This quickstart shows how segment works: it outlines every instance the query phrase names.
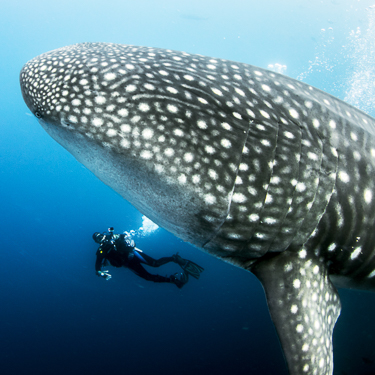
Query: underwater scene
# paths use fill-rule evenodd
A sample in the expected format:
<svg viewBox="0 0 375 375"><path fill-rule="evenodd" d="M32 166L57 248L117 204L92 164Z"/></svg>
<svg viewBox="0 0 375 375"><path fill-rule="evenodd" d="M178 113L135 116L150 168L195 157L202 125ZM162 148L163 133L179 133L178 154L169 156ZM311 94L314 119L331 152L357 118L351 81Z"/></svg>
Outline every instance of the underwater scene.
<svg viewBox="0 0 375 375"><path fill-rule="evenodd" d="M153 211L137 199L150 190L137 180L117 178L116 164L107 164L103 170L90 161L83 162L70 139L51 130L39 93L49 94L41 80L45 65L23 69L20 88L20 71L28 61L46 52L78 43L109 43L165 49L178 62L186 56L195 55L195 61L211 61L207 67L213 71L219 59L253 65L255 75L262 76L263 69L270 71L271 77L287 76L323 91L375 118L375 0L263 0L217 0L153 0L31 1L20 0L0 3L1 23L0 73L1 123L0 152L2 235L0 252L3 265L1 270L0 349L1 374L17 375L108 374L202 375L289 374L288 367L276 329L272 321L262 285L254 274L240 267L228 255L226 263L183 240L194 237L194 231L167 225L181 214L174 209L178 205L150 174L144 182L158 188L154 201L162 197L164 217L159 220L145 213ZM334 375L375 375L375 294L364 290L338 288L342 308L333 333ZM178 71L187 82L182 84L165 81L170 96L193 81L194 72L179 65ZM103 125L101 105L107 100L96 90L93 125L98 128ZM125 259L113 255L120 247L117 238L124 238L131 251ZM300 373L330 374L322 370L329 363L317 361L316 369L305 365ZM364 200L370 204L373 194L359 180L354 183L364 190ZM73 112L60 122L66 128L78 121ZM175 118L181 101L177 100L165 107ZM141 136L149 142L156 138L156 131L146 128ZM173 158L178 148L164 148L165 163ZM234 110L234 120L223 125L228 130L242 116ZM207 193L203 200L213 206L219 199ZM186 163L199 154L195 149L184 155ZM222 85L211 90L218 97L226 95ZM246 197L236 192L232 200L241 205ZM280 312L286 319L298 310L293 304L290 311ZM228 107L239 105L243 91L236 89L238 97ZM118 193L129 190L133 206ZM264 118L269 118L273 107L266 101ZM228 139L220 140L230 156L231 143ZM144 85L149 93L158 88L155 82ZM352 261L360 255L360 247L353 246ZM343 183L351 178L350 171L339 176ZM200 105L207 105L202 83ZM144 151L142 158L153 161L153 154ZM130 83L125 89L130 95L137 88ZM173 129L176 140L184 136L180 130ZM108 82L116 78L110 70L105 76ZM195 231L205 230L207 223L200 222ZM100 256L102 250L113 253L106 259ZM148 104L141 104L140 113L149 111ZM299 114L290 108L290 116L297 120ZM187 174L179 176L179 184L184 185ZM212 179L222 172L209 169ZM130 133L129 125L122 125L122 133ZM121 145L128 150L130 141L123 139ZM201 111L196 105L191 105L191 113ZM205 131L206 123L198 120L198 126ZM207 154L214 154L213 147L207 144ZM135 48L127 52L138 58ZM79 108L81 98L71 104ZM224 254L209 250L215 255L225 258ZM307 186L296 185L302 193ZM108 237L112 248L106 250ZM196 174L191 180L200 183ZM296 332L305 329L297 324ZM358 136L350 132L351 141ZM108 137L118 134L109 130ZM271 89L262 83L263 91ZM128 116L120 110L118 116ZM370 222L368 232L374 232ZM206 110L214 118L214 111ZM72 146L66 147L67 138Z"/></svg>

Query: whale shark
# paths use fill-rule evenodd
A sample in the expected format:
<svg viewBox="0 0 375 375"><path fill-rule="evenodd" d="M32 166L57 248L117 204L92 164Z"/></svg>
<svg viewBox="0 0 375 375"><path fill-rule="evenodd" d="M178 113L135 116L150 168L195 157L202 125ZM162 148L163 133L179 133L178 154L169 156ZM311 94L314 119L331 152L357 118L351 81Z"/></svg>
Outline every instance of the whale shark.
<svg viewBox="0 0 375 375"><path fill-rule="evenodd" d="M277 73L243 63L164 49L105 43L81 43L47 52L27 62L20 72L20 84L25 103L47 133L71 153L77 160L154 222L183 240L225 261L253 273L260 281L264 289L271 317L278 333L290 374L333 374L332 332L341 310L340 299L336 288L375 289L375 120L352 106L312 86Z"/></svg>

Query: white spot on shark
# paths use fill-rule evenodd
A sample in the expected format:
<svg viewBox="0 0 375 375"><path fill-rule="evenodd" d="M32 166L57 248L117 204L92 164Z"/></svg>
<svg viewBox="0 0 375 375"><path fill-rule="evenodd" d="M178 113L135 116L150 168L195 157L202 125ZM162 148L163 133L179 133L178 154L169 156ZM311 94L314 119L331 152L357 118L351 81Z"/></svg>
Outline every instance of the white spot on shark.
<svg viewBox="0 0 375 375"><path fill-rule="evenodd" d="M231 142L227 139L222 139L220 143L221 143L221 145L225 148L230 148L232 146Z"/></svg>
<svg viewBox="0 0 375 375"><path fill-rule="evenodd" d="M264 84L261 85L261 86L264 91L269 92L271 91L271 89L268 85Z"/></svg>
<svg viewBox="0 0 375 375"><path fill-rule="evenodd" d="M168 111L172 113L176 113L178 112L178 108L174 105L172 104L168 104L167 107Z"/></svg>
<svg viewBox="0 0 375 375"><path fill-rule="evenodd" d="M205 147L205 151L209 154L213 154L215 153L215 149L211 146L207 145Z"/></svg>
<svg viewBox="0 0 375 375"><path fill-rule="evenodd" d="M353 141L357 141L358 139L357 133L356 135L353 131L352 133L351 131L350 136Z"/></svg>
<svg viewBox="0 0 375 375"><path fill-rule="evenodd" d="M208 104L208 101L206 99L202 98L199 97L198 100L200 102L203 104Z"/></svg>
<svg viewBox="0 0 375 375"><path fill-rule="evenodd" d="M345 171L339 171L338 176L341 181L345 183L348 183L350 181L350 177L349 176Z"/></svg>
<svg viewBox="0 0 375 375"><path fill-rule="evenodd" d="M104 79L108 81L110 81L116 79L116 74L112 72L108 72L110 73L106 73L104 76Z"/></svg>
<svg viewBox="0 0 375 375"><path fill-rule="evenodd" d="M137 86L136 86L132 84L131 84L127 86L126 87L126 92L130 93L135 91L137 90Z"/></svg>
<svg viewBox="0 0 375 375"><path fill-rule="evenodd" d="M356 259L361 253L362 249L361 247L357 247L351 254L350 257L352 260Z"/></svg>
<svg viewBox="0 0 375 375"><path fill-rule="evenodd" d="M103 96L96 96L95 99L94 99L97 104L101 105L105 103L106 102L106 98Z"/></svg>
<svg viewBox="0 0 375 375"><path fill-rule="evenodd" d="M185 153L183 158L184 158L185 161L189 163L193 161L194 159L194 155L192 153L188 152L189 153Z"/></svg>
<svg viewBox="0 0 375 375"><path fill-rule="evenodd" d="M222 96L223 95L221 91L219 89L215 88L211 88L211 89L214 93L215 94L219 96Z"/></svg>
<svg viewBox="0 0 375 375"><path fill-rule="evenodd" d="M177 179L179 180L177 181L181 184L185 184L187 180L186 175L184 174L180 174Z"/></svg>
<svg viewBox="0 0 375 375"><path fill-rule="evenodd" d="M372 200L372 191L369 189L365 189L364 192L364 199L367 204L370 204Z"/></svg>
<svg viewBox="0 0 375 375"><path fill-rule="evenodd" d="M172 148L168 148L164 150L164 154L169 157L172 157L174 154L175 153L173 149Z"/></svg>
<svg viewBox="0 0 375 375"><path fill-rule="evenodd" d="M304 183L300 182L298 183L297 183L296 187L296 191L300 192L304 192L306 189L306 185Z"/></svg>
<svg viewBox="0 0 375 375"><path fill-rule="evenodd" d="M69 121L73 123L78 123L78 120L76 116L72 115L71 114L68 118Z"/></svg>
<svg viewBox="0 0 375 375"><path fill-rule="evenodd" d="M104 121L100 118L98 117L96 117L92 119L92 123L95 127L99 127L103 125Z"/></svg>
<svg viewBox="0 0 375 375"><path fill-rule="evenodd" d="M174 87L167 87L167 91L168 91L173 94L177 94L178 93L178 89L177 91Z"/></svg>
<svg viewBox="0 0 375 375"><path fill-rule="evenodd" d="M127 139L123 138L124 139L121 139L120 143L121 147L126 148L126 149L130 148L130 144L131 145L129 141Z"/></svg>
<svg viewBox="0 0 375 375"><path fill-rule="evenodd" d="M234 193L232 197L233 202L239 203L243 203L247 201L247 200L246 196L241 193Z"/></svg>
<svg viewBox="0 0 375 375"><path fill-rule="evenodd" d="M295 279L293 282L293 286L295 289L299 289L301 285L301 281L299 279Z"/></svg>
<svg viewBox="0 0 375 375"><path fill-rule="evenodd" d="M309 345L305 343L302 347L302 351L307 352L309 349Z"/></svg>
<svg viewBox="0 0 375 375"><path fill-rule="evenodd" d="M129 114L127 109L123 108L121 109L117 112L120 116L125 117L129 116L127 115Z"/></svg>
<svg viewBox="0 0 375 375"><path fill-rule="evenodd" d="M299 118L299 114L298 113L295 109L291 108L289 111L290 115L294 118L297 119Z"/></svg>
<svg viewBox="0 0 375 375"><path fill-rule="evenodd" d="M329 122L329 126L333 129L336 129L336 122L334 120L330 120Z"/></svg>
<svg viewBox="0 0 375 375"><path fill-rule="evenodd" d="M251 214L250 216L249 214L249 219L251 222L255 222L259 220L259 215L255 214Z"/></svg>
<svg viewBox="0 0 375 375"><path fill-rule="evenodd" d="M140 103L138 107L139 107L140 111L144 112L148 112L150 110L150 106L146 103Z"/></svg>
<svg viewBox="0 0 375 375"><path fill-rule="evenodd" d="M209 169L208 174L211 179L216 180L217 180L219 176L218 175L213 169Z"/></svg>
<svg viewBox="0 0 375 375"><path fill-rule="evenodd" d="M124 124L120 126L121 131L125 133L127 133L131 132L131 128L132 129L130 125L128 124Z"/></svg>
<svg viewBox="0 0 375 375"><path fill-rule="evenodd" d="M180 129L175 129L173 132L173 134L179 137L184 137L185 133Z"/></svg>
<svg viewBox="0 0 375 375"><path fill-rule="evenodd" d="M204 198L205 202L209 205L215 204L216 202L216 198L215 196L211 194L208 194L204 196Z"/></svg>
<svg viewBox="0 0 375 375"><path fill-rule="evenodd" d="M112 129L108 129L106 133L108 137L113 137L117 135L117 131L116 130L111 128Z"/></svg>
<svg viewBox="0 0 375 375"><path fill-rule="evenodd" d="M153 153L148 150L143 150L140 155L141 157L142 158L148 160L152 159L153 157Z"/></svg>
<svg viewBox="0 0 375 375"><path fill-rule="evenodd" d="M201 180L201 177L198 175L194 175L192 178L192 180L194 184L199 184Z"/></svg>
<svg viewBox="0 0 375 375"><path fill-rule="evenodd" d="M314 120L313 118L312 124L313 122L313 126L316 128L319 128L320 124L319 120L315 118Z"/></svg>
<svg viewBox="0 0 375 375"><path fill-rule="evenodd" d="M244 91L238 88L235 88L236 93L237 93L242 96L244 97L245 95Z"/></svg>
<svg viewBox="0 0 375 375"><path fill-rule="evenodd" d="M142 135L144 139L151 139L153 136L154 135L154 131L150 128L147 128L142 131Z"/></svg>
<svg viewBox="0 0 375 375"><path fill-rule="evenodd" d="M294 139L295 137L291 132L285 131L284 134L288 139Z"/></svg>

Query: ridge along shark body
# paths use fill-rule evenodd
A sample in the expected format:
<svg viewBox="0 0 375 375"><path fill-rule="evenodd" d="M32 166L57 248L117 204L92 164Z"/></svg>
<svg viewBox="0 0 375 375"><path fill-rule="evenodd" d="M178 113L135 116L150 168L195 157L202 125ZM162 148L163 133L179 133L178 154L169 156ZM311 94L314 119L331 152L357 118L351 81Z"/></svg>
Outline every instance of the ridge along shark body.
<svg viewBox="0 0 375 375"><path fill-rule="evenodd" d="M22 93L26 103L47 132L98 177L155 222L180 238L224 260L254 273L264 286L270 312L281 342L291 374L331 374L333 370L332 332L340 311L340 299L334 286L375 290L375 219L375 120L347 104L311 86L279 74L245 64L162 49L101 43L84 43L55 50L36 57L24 66L20 75Z"/></svg>

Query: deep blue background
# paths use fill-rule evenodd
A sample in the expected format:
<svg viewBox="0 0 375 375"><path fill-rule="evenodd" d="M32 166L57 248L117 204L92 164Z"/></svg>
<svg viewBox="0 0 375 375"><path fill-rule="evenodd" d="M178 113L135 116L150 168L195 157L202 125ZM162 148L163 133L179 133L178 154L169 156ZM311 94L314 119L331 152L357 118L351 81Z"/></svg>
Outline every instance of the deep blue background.
<svg viewBox="0 0 375 375"><path fill-rule="evenodd" d="M375 48L374 11L367 8L375 1L247 0L179 0L38 1L16 1L0 3L0 104L0 208L1 212L0 369L1 374L141 374L286 374L286 368L279 343L268 313L262 287L253 275L212 258L160 229L150 236L136 239L138 246L156 258L176 251L206 268L199 281L192 279L181 291L172 285L154 284L138 278L126 269L110 269L114 279L107 282L94 275L95 247L91 234L113 225L117 231L136 229L142 225L141 214L95 177L43 131L24 104L19 90L18 75L23 63L41 53L76 42L97 41L151 46L181 50L234 60L264 67L276 63L287 65L286 75L300 78L343 99L351 100L370 114L375 115L375 96L368 83L375 82L374 65ZM374 294L341 290L343 311L335 330L335 374L374 374L375 353ZM177 272L174 266L164 266L160 273ZM367 79L359 82L352 78L356 72ZM361 32L358 36L349 36L358 26Z"/></svg>

